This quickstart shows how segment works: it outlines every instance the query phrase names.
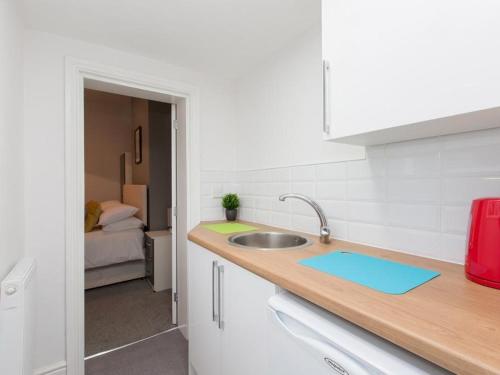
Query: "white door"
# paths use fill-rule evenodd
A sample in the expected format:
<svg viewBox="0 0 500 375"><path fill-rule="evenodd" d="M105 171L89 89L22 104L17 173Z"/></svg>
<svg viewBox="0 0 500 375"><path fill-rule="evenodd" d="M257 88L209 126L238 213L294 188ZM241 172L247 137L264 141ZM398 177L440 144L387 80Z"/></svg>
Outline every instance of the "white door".
<svg viewBox="0 0 500 375"><path fill-rule="evenodd" d="M222 261L224 269L222 281L222 312L223 330L221 336L222 368L221 375L252 375L259 374L263 375L267 373L267 348L265 344L265 339L269 328L267 322L267 300L275 294L275 285L260 277L230 262Z"/></svg>
<svg viewBox="0 0 500 375"><path fill-rule="evenodd" d="M221 331L218 325L218 307L219 302L217 296L219 287L218 278L218 266L222 264L220 258L209 251L193 243L188 240L188 271L189 307L188 311L189 317L189 360L198 375L221 375L220 369L221 357Z"/></svg>
<svg viewBox="0 0 500 375"><path fill-rule="evenodd" d="M177 132L178 125L177 120L177 105L172 103L171 108L171 194L172 192L171 201L172 208L171 213L171 223L172 259L172 323L177 325L178 321L177 315L178 311L177 298L178 294L177 287Z"/></svg>
<svg viewBox="0 0 500 375"><path fill-rule="evenodd" d="M178 324L184 337L188 337L187 321L188 317L188 278L187 271L188 267L187 263L188 261L187 257L188 251L187 247L188 221L188 173L187 156L188 152L187 117L188 113L185 100L180 100L176 105L176 116L178 125L177 132L176 154L177 160L177 175L176 188L178 205L176 211L176 236L177 290L177 318Z"/></svg>

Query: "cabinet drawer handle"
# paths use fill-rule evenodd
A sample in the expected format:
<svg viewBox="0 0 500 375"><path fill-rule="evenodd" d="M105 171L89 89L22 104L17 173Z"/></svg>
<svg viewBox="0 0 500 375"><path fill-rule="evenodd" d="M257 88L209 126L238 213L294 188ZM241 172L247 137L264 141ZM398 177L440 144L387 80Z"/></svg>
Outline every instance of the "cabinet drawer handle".
<svg viewBox="0 0 500 375"><path fill-rule="evenodd" d="M330 135L330 64L328 60L323 60L323 131L326 135Z"/></svg>
<svg viewBox="0 0 500 375"><path fill-rule="evenodd" d="M212 320L215 322L218 318L218 314L216 314L215 307L215 270L218 269L218 265L217 261L213 261L212 264Z"/></svg>
<svg viewBox="0 0 500 375"><path fill-rule="evenodd" d="M218 328L222 330L224 329L223 312L223 281L224 267L225 266L222 265L218 266Z"/></svg>

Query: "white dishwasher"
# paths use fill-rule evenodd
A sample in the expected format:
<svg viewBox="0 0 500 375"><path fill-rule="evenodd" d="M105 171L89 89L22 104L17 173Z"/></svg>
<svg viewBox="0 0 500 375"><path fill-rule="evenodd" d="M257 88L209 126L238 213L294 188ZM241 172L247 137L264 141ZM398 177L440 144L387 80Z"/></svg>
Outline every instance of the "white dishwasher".
<svg viewBox="0 0 500 375"><path fill-rule="evenodd" d="M377 375L381 374L397 375L449 374L451 373L341 318L290 293L283 293L272 297L268 300L270 324L269 336L267 341L269 353L269 375Z"/></svg>

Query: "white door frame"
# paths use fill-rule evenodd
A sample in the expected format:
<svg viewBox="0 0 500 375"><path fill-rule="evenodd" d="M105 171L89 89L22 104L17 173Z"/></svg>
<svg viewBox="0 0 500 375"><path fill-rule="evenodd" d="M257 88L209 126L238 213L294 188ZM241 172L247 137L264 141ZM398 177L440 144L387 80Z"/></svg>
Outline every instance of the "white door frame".
<svg viewBox="0 0 500 375"><path fill-rule="evenodd" d="M67 374L76 375L84 375L84 209L84 83L85 79L133 89L139 92L150 92L162 96L173 96L183 98L186 104L186 132L187 194L186 211L188 231L199 222L200 192L199 113L199 91L197 87L178 82L82 60L67 56L65 63L65 240L66 262L66 350Z"/></svg>
<svg viewBox="0 0 500 375"><path fill-rule="evenodd" d="M171 199L172 213L171 217L172 247L172 293L171 297L172 305L172 324L178 324L178 307L177 300L178 296L177 275L177 217L178 219L177 210L177 142L177 134L178 136L177 128L178 124L177 117L177 104L172 104L171 107Z"/></svg>

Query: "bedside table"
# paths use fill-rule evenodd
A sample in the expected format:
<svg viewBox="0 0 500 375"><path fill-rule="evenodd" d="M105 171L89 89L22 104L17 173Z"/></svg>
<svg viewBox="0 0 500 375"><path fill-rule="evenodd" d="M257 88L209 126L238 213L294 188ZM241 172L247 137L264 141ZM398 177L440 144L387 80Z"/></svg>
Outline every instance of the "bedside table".
<svg viewBox="0 0 500 375"><path fill-rule="evenodd" d="M170 230L163 230L161 231L157 231L145 232L146 278L155 292L166 290L172 288L172 236Z"/></svg>

